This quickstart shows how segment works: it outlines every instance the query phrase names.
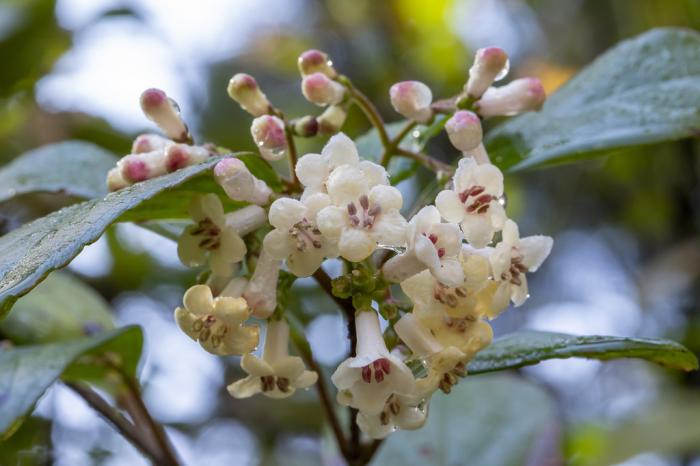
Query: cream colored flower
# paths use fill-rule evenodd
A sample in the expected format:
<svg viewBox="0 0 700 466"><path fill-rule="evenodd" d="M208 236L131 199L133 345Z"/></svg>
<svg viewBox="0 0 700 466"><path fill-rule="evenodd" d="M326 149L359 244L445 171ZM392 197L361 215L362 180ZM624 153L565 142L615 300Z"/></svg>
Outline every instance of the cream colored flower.
<svg viewBox="0 0 700 466"><path fill-rule="evenodd" d="M219 297L214 298L210 288L205 285L196 285L187 290L183 298L184 307L179 307L174 311L175 320L180 329L191 338L196 341L208 352L218 355L238 355L250 352L257 346L259 337L259 326L244 326L245 321L250 317L250 310L244 298Z"/></svg>
<svg viewBox="0 0 700 466"><path fill-rule="evenodd" d="M316 383L318 376L316 372L306 370L302 358L288 355L289 327L285 320L269 321L265 337L265 344L262 359L250 354L245 354L241 361L241 367L249 375L243 379L236 381L227 387L229 393L236 398L247 398L259 393L271 398L279 399L289 397L298 389L305 389Z"/></svg>
<svg viewBox="0 0 700 466"><path fill-rule="evenodd" d="M319 268L324 259L338 256L337 242L329 240L321 233L316 223L316 216L319 210L330 204L330 199L326 194L316 193L305 198L301 201L289 198L280 198L271 204L269 214L269 222L275 228L264 237L263 247L273 258L286 261L289 271L300 277L310 276Z"/></svg>
<svg viewBox="0 0 700 466"><path fill-rule="evenodd" d="M397 357L389 353L383 338L376 312L372 311L357 312L356 319L357 349L356 356L349 358L342 362L332 376L331 380L338 389L338 403L353 407L370 416L381 413L384 409L387 401L393 395L413 395L415 388L415 383L411 370Z"/></svg>
<svg viewBox="0 0 700 466"><path fill-rule="evenodd" d="M464 158L460 160L458 168L453 179L454 188L440 192L436 199L436 205L441 214L450 223L460 223L466 239L474 248L481 248L487 245L492 239L494 233L501 230L506 219L505 212L498 199L503 195L503 175L498 168L490 164L479 164L472 158Z"/></svg>

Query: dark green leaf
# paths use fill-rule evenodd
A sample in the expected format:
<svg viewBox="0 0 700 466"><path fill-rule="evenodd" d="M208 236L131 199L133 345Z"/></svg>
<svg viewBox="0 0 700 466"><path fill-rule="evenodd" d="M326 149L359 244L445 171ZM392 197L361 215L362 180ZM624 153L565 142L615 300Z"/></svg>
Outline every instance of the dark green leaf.
<svg viewBox="0 0 700 466"><path fill-rule="evenodd" d="M114 325L111 311L107 302L97 293L83 282L67 273L57 271L16 303L12 311L4 320L0 321L0 332L7 338L18 344L38 344L73 339L113 329Z"/></svg>
<svg viewBox="0 0 700 466"><path fill-rule="evenodd" d="M384 442L372 464L378 466L521 466L527 464L539 464L537 457L548 436L556 436L555 410L545 391L532 383L505 376L490 376L481 378L465 378L448 396L439 392L432 398L427 424L418 431L399 431L393 434Z"/></svg>
<svg viewBox="0 0 700 466"><path fill-rule="evenodd" d="M242 153L237 156L246 166L253 175L265 182L266 182L271 189L276 192L282 191L283 187L278 174L277 173L268 162L261 158L258 154L252 153Z"/></svg>
<svg viewBox="0 0 700 466"><path fill-rule="evenodd" d="M176 188L192 178L207 173L220 158L216 157L198 165L187 167L170 174L155 178L109 194L101 199L94 199L67 207L25 225L0 238L0 312L0 316L4 315L19 297L25 294L45 278L47 274L68 264L86 245L96 241L110 224L119 219L132 220L144 215L143 211L127 214L149 200L159 205L170 202L177 204L169 212L176 210L184 215L190 198L182 199ZM198 181L192 181L196 186Z"/></svg>
<svg viewBox="0 0 700 466"><path fill-rule="evenodd" d="M504 168L519 169L601 154L612 149L696 136L700 128L700 33L684 29L665 28L653 30L619 44L601 56L548 99L541 111L528 113L508 121L489 133L486 142L492 161Z"/></svg>
<svg viewBox="0 0 700 466"><path fill-rule="evenodd" d="M657 339L602 336L576 336L556 333L533 331L521 331L496 339L491 346L477 354L468 367L468 373L474 374L511 369L536 364L543 360L576 357L603 360L623 358L641 358L670 368L688 371L698 369L698 361L694 354L678 343L669 340Z"/></svg>
<svg viewBox="0 0 700 466"><path fill-rule="evenodd" d="M63 374L69 380L79 380L100 381L110 370L104 362L108 362L131 376L135 374L141 351L143 337L139 327L126 327L93 337L53 344L19 347L0 351L0 437L10 435L12 430L19 426L18 420L27 415L48 387Z"/></svg>
<svg viewBox="0 0 700 466"><path fill-rule="evenodd" d="M82 198L102 197L107 193L105 178L108 170L114 166L117 160L114 155L93 144L80 141L68 141L44 146L21 155L0 169L0 203L17 195L35 192L63 193Z"/></svg>

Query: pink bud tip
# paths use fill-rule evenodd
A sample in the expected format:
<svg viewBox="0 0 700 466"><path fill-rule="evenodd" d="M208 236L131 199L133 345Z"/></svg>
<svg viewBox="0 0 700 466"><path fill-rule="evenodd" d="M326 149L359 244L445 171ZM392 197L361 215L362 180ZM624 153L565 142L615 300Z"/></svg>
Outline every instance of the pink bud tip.
<svg viewBox="0 0 700 466"><path fill-rule="evenodd" d="M298 59L298 68L303 77L316 72L322 73L330 77L336 77L336 72L334 70L327 54L318 50L313 49L303 52Z"/></svg>
<svg viewBox="0 0 700 466"><path fill-rule="evenodd" d="M324 65L327 62L328 58L326 54L320 51L315 49L311 49L304 52L300 55L299 60L302 63L314 66Z"/></svg>
<svg viewBox="0 0 700 466"><path fill-rule="evenodd" d="M167 101L167 96L165 92L159 89L151 88L144 91L141 95L140 99L141 105L144 109L149 108L155 108L160 106Z"/></svg>
<svg viewBox="0 0 700 466"><path fill-rule="evenodd" d="M144 161L140 160L129 160L124 168L125 172L124 171L125 178L133 182L143 181L149 178L149 169L147 165Z"/></svg>
<svg viewBox="0 0 700 466"><path fill-rule="evenodd" d="M396 111L405 117L420 122L426 122L433 115L430 107L432 100L432 93L429 87L423 83L418 81L404 81L394 84L390 89L390 97L392 105Z"/></svg>
<svg viewBox="0 0 700 466"><path fill-rule="evenodd" d="M336 104L340 102L344 95L344 89L342 85L332 80L323 73L317 72L304 77L302 81L302 92L306 99L313 103L320 105Z"/></svg>
<svg viewBox="0 0 700 466"><path fill-rule="evenodd" d="M480 120L478 116L472 112L461 110L455 113L445 124L445 129L452 144L461 151L469 151L477 147L482 141L483 134Z"/></svg>
<svg viewBox="0 0 700 466"><path fill-rule="evenodd" d="M245 167L244 163L240 160L236 158L226 158L217 163L214 168L214 176L218 178L225 177Z"/></svg>
<svg viewBox="0 0 700 466"><path fill-rule="evenodd" d="M166 157L165 162L167 171L171 172L189 165L190 157L188 152L185 146L177 144L169 146L166 152Z"/></svg>

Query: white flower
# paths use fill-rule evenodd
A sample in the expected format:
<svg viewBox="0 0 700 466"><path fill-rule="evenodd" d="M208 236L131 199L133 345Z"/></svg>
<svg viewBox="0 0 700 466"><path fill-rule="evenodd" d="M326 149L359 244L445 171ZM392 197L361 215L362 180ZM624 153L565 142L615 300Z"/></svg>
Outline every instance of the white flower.
<svg viewBox="0 0 700 466"><path fill-rule="evenodd" d="M442 216L450 223L460 223L466 239L474 248L481 248L485 246L492 240L493 234L501 229L506 219L505 212L498 199L503 195L503 175L497 167L489 164L477 164L473 158L462 158L453 179L454 186L452 190L445 190L439 193L436 199L436 205Z"/></svg>
<svg viewBox="0 0 700 466"><path fill-rule="evenodd" d="M263 115L254 119L251 125L251 134L255 142L259 149L261 157L268 161L274 161L279 160L286 155L287 148L287 144L284 121L275 116L269 115Z"/></svg>
<svg viewBox="0 0 700 466"><path fill-rule="evenodd" d="M336 168L343 165L347 165L355 167L362 171L369 184L388 184L388 178L385 168L366 160L361 161L354 142L342 132L331 137L322 150L321 154L306 154L298 160L295 170L297 177L306 188L303 197L319 192L326 193L327 189L326 185L330 173Z"/></svg>
<svg viewBox="0 0 700 466"><path fill-rule="evenodd" d="M262 318L267 318L273 313L277 305L277 287L280 265L280 260L274 259L263 249L258 259L255 270L243 293L243 296L249 304L255 317Z"/></svg>
<svg viewBox="0 0 700 466"><path fill-rule="evenodd" d="M301 201L289 198L280 198L271 204L269 214L269 222L275 228L264 237L263 247L275 259L286 260L288 269L297 276L304 277L312 275L320 266L324 259L337 256L337 244L327 239L318 228L316 222L316 216L319 210L329 205L331 201L326 194L316 193L305 198Z"/></svg>
<svg viewBox="0 0 700 466"><path fill-rule="evenodd" d="M266 183L254 176L240 159L232 157L223 159L217 163L213 170L215 180L232 200L248 202L260 205L268 204L272 191Z"/></svg>
<svg viewBox="0 0 700 466"><path fill-rule="evenodd" d="M403 201L400 191L394 187L383 184L377 184L378 178L374 178L358 167L347 165L341 165L330 174L327 181L327 190L333 205L324 208L317 214L317 224L322 234L331 240L338 240L339 253L343 258L355 262L365 259L379 246L403 246L406 241L406 221L399 212Z"/></svg>
<svg viewBox="0 0 700 466"><path fill-rule="evenodd" d="M393 84L390 89L390 98L393 108L400 114L408 119L414 120L421 123L427 122L432 116L432 111L430 107L432 100L432 93L429 87L423 83L418 81L404 81Z"/></svg>
<svg viewBox="0 0 700 466"><path fill-rule="evenodd" d="M510 300L517 306L522 305L528 297L528 287L525 272L535 272L545 260L551 251L553 241L551 237L539 235L520 238L517 224L511 220L507 220L504 226L502 234L502 242L498 243L490 256L493 278L499 285L494 297L494 307L496 314L507 307Z"/></svg>
<svg viewBox="0 0 700 466"><path fill-rule="evenodd" d="M161 89L146 89L141 95L140 100L141 107L145 115L155 123L171 139L177 142L190 142L191 137L185 124L181 117L179 108L176 102L167 96Z"/></svg>
<svg viewBox="0 0 700 466"><path fill-rule="evenodd" d="M546 97L544 89L539 79L535 78L522 78L513 81L506 85L498 88L492 87L487 90L482 97L475 105L476 110L481 116L486 117L503 115L508 116L528 111L539 110L542 106Z"/></svg>
<svg viewBox="0 0 700 466"><path fill-rule="evenodd" d="M247 251L246 246L236 230L226 223L226 219L221 202L216 194L211 193L204 195L198 195L194 197L189 207L189 212L195 223L185 229L178 242L178 256L183 263L189 267L203 265L207 260L214 275L230 276L232 263L241 262Z"/></svg>
<svg viewBox="0 0 700 466"><path fill-rule="evenodd" d="M502 49L495 47L488 47L477 50L473 65L469 71L469 77L464 89L467 94L473 98L480 98L492 83L504 77L508 71L508 56Z"/></svg>
<svg viewBox="0 0 700 466"><path fill-rule="evenodd" d="M179 307L174 311L175 320L180 329L191 338L199 343L208 352L218 355L239 355L250 352L257 346L259 337L259 326L247 326L243 325L250 315L250 311L245 300L241 298L221 297L213 298L210 288L205 285L195 285L186 292L183 298L184 307Z"/></svg>
<svg viewBox="0 0 700 466"><path fill-rule="evenodd" d="M377 315L374 311L356 313L357 352L355 357L351 357L342 362L332 376L331 380L339 390L338 397L338 402L355 408L368 415L375 415L380 413L384 408L387 401L393 394L402 395L411 395L415 388L415 382L411 370L397 357L389 353L382 336Z"/></svg>
<svg viewBox="0 0 700 466"><path fill-rule="evenodd" d="M357 417L357 424L362 431L371 438L378 439L383 439L398 429L407 430L415 430L421 428L425 423L427 419L427 408L429 399L420 400L416 401L413 397L408 397L392 394L386 402L384 408L380 413L372 414L360 411Z"/></svg>
<svg viewBox="0 0 700 466"><path fill-rule="evenodd" d="M271 398L280 399L289 397L298 389L305 389L316 383L318 376L316 372L306 370L302 358L288 355L289 327L285 320L268 322L262 359L250 354L245 354L241 361L241 367L249 375L243 379L236 381L227 387L228 392L235 398L247 398L259 393Z"/></svg>
<svg viewBox="0 0 700 466"><path fill-rule="evenodd" d="M482 142L483 133L481 123L479 117L471 111L459 110L453 114L445 124L445 129L452 145L462 152L467 152L476 149Z"/></svg>
<svg viewBox="0 0 700 466"><path fill-rule="evenodd" d="M435 206L425 206L409 221L407 230L408 248L404 254L398 255L387 261L383 268L384 276L392 282L400 282L424 269L429 268L434 276L443 283L450 286L459 286L465 279L459 258L462 242L462 235L458 225L453 224L441 223L441 215Z"/></svg>

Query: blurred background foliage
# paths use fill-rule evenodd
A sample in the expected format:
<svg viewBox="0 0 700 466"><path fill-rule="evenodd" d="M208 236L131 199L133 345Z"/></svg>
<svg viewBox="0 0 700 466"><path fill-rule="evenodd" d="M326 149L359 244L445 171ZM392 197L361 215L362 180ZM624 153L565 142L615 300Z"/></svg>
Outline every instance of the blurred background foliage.
<svg viewBox="0 0 700 466"><path fill-rule="evenodd" d="M660 25L700 29L700 0L435 0L323 0L168 0L1 0L0 15L0 164L43 144L69 139L89 140L120 155L127 153L134 135L153 128L138 110L138 95L145 87L160 86L177 99L197 138L238 150L253 149L248 118L224 93L230 75L241 70L254 75L274 104L293 116L316 112L301 96L295 58L306 48L327 50L338 69L347 74L376 102L388 120L398 119L388 102L388 86L402 79L427 81L437 96L450 95L463 84L475 48L497 44L511 53L512 76L537 75L549 94L614 43ZM700 353L700 162L697 139L626 149L590 161L509 175L506 184L510 212L526 235L542 232L556 238L552 258L531 282L532 298L522 309L508 311L494 324L497 336L522 327L581 334L638 335L674 338ZM672 373L637 361L601 362L570 360L546 362L506 377L465 379L452 397L439 397L427 430L400 436L380 454L376 464L390 464L398 445L411 445L422 464L506 465L613 464L656 466L700 466L700 375ZM241 375L235 361L209 356L176 330L170 314L196 273L179 266L174 244L134 225L118 225L82 253L68 271L89 283L99 294L90 298L111 303L117 324L137 323L145 327L146 347L142 372L146 402L167 428L186 464L309 465L338 461L324 434L313 392L302 393L283 403L259 398L240 402L225 395L224 385ZM145 464L143 459L69 391L57 385L42 399L33 418L0 447L0 464L122 465ZM316 292L312 282L298 280L291 305L309 322L308 337L320 362L331 369L346 353L342 323L330 300ZM72 201L57 195L31 195L0 205L0 234ZM0 329L6 337L27 337L15 311ZM344 131L355 137L368 128L361 114L353 109ZM445 140L437 139L429 150L445 160L453 156ZM401 186L413 193L428 179L421 173ZM302 152L319 149L322 140L302 141ZM75 332L75 315L67 313L63 325ZM37 303L39 319L50 303Z"/></svg>

